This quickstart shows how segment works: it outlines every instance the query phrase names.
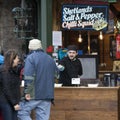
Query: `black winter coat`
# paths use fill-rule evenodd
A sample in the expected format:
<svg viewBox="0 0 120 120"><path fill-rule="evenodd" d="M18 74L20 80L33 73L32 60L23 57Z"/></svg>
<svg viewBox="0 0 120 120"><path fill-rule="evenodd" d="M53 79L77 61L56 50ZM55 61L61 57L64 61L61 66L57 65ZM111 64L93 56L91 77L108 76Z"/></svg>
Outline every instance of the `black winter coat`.
<svg viewBox="0 0 120 120"><path fill-rule="evenodd" d="M0 69L0 101L1 103L5 103L7 102L11 104L13 106L17 104L19 104L20 98L20 82L19 75L17 74L15 69L11 69L8 71L3 71L1 67Z"/></svg>
<svg viewBox="0 0 120 120"><path fill-rule="evenodd" d="M69 56L65 57L61 60L60 59L59 64L63 65L65 67L64 71L60 71L60 74L59 83L62 83L64 87L65 86L72 86L71 81L72 78L77 78L77 77L82 75L83 73L82 69L82 65L79 59L77 58L76 57L73 61L68 58L68 57Z"/></svg>

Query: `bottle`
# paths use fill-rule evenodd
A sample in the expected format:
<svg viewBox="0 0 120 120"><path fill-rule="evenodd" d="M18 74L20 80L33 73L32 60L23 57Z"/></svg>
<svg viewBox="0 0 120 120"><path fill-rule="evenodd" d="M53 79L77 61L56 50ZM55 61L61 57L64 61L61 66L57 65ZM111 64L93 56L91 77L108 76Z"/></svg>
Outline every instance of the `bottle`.
<svg viewBox="0 0 120 120"><path fill-rule="evenodd" d="M120 74L118 74L117 82L117 86L120 86Z"/></svg>
<svg viewBox="0 0 120 120"><path fill-rule="evenodd" d="M116 86L116 81L117 75L114 73L112 73L110 77L111 77L111 86L114 87Z"/></svg>
<svg viewBox="0 0 120 120"><path fill-rule="evenodd" d="M104 73L104 86L110 87L111 86L110 73L106 73L105 75Z"/></svg>

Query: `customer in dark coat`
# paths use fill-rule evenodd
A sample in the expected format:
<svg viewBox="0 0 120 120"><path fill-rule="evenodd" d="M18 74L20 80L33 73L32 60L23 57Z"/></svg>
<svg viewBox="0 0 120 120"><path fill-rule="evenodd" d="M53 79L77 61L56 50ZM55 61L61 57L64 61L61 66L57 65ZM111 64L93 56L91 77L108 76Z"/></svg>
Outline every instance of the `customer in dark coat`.
<svg viewBox="0 0 120 120"><path fill-rule="evenodd" d="M0 71L0 107L2 114L4 120L17 120L17 110L19 110L20 106L19 108L20 94L20 82L18 72L16 72L16 70L18 63L19 60L17 52L14 50L8 50L5 54L4 64L1 66Z"/></svg>
<svg viewBox="0 0 120 120"><path fill-rule="evenodd" d="M82 71L82 66L80 61L77 57L77 46L73 45L69 45L68 48L67 56L60 60L59 62L58 69L60 70L60 74L59 83L62 83L64 87L65 86L73 86L71 80L72 82L72 78L77 78L81 76L83 72Z"/></svg>

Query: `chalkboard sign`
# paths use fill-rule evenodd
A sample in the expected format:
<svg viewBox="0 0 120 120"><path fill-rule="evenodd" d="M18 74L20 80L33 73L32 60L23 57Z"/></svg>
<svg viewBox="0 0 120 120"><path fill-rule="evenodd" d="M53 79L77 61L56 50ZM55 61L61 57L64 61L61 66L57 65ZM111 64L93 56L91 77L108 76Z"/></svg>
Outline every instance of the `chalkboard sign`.
<svg viewBox="0 0 120 120"><path fill-rule="evenodd" d="M98 59L96 55L85 55L87 56L84 55L82 56L80 56L79 59L81 62L83 70L83 75L79 78L84 79L97 79L98 77Z"/></svg>
<svg viewBox="0 0 120 120"><path fill-rule="evenodd" d="M67 30L71 29L76 30L107 30L108 20L108 5L90 5L76 4L78 5L72 4L64 4L62 7L62 28Z"/></svg>

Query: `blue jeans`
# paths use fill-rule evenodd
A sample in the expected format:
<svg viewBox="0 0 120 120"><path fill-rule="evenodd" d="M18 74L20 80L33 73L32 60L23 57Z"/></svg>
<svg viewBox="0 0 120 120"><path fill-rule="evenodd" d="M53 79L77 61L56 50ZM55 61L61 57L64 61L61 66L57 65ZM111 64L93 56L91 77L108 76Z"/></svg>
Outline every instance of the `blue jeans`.
<svg viewBox="0 0 120 120"><path fill-rule="evenodd" d="M0 101L0 109L2 113L3 119L4 120L17 120L17 111L15 111L13 107L8 103L1 103Z"/></svg>
<svg viewBox="0 0 120 120"><path fill-rule="evenodd" d="M20 102L20 106L21 108L18 112L18 120L32 120L30 116L32 110L34 109L36 114L36 120L49 120L50 112L51 105L51 101L39 100L32 100L28 101L24 101Z"/></svg>

